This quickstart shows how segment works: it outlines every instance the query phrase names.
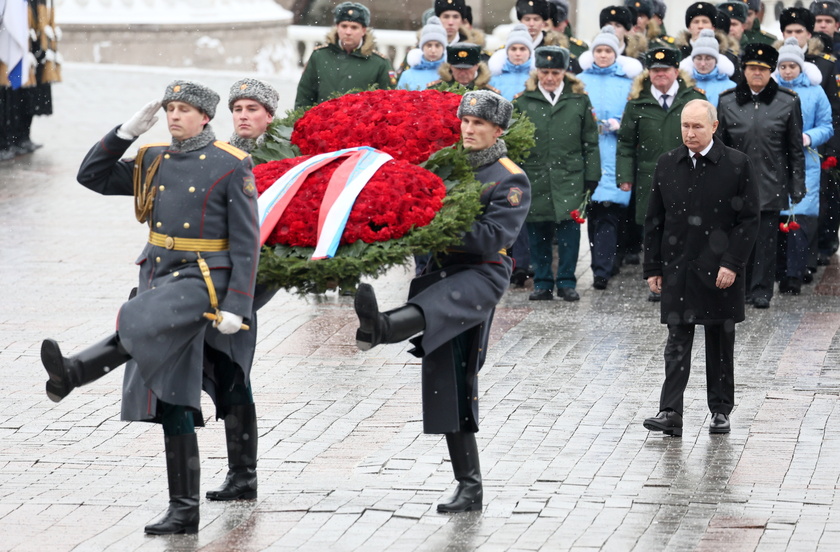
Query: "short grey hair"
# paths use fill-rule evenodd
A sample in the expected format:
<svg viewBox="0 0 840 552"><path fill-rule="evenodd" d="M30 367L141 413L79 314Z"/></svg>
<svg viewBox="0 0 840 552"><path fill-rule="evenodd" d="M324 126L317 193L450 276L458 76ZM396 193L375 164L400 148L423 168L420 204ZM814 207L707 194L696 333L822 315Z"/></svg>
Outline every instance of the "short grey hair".
<svg viewBox="0 0 840 552"><path fill-rule="evenodd" d="M710 102L706 100L699 99L695 99L690 101L684 106L683 111L694 104L701 105L706 109L707 114L710 123L714 124L718 120L717 115L717 110L715 106Z"/></svg>

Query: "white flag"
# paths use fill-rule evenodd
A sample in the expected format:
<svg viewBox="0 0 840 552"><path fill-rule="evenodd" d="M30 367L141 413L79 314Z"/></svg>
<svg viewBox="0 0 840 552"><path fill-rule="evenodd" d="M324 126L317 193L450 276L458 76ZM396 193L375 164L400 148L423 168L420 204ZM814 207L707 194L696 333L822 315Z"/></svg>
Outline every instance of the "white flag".
<svg viewBox="0 0 840 552"><path fill-rule="evenodd" d="M4 0L5 4L0 22L0 60L7 65L7 75L13 89L19 88L28 80L30 67L29 58L29 44L28 5L27 0Z"/></svg>

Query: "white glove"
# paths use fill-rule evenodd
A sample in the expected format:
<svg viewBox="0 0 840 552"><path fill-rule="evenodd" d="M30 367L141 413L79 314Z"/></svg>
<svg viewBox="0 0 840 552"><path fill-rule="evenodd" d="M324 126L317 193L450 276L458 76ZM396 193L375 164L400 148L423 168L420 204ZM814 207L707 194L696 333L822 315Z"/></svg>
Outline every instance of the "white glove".
<svg viewBox="0 0 840 552"><path fill-rule="evenodd" d="M608 118L607 122L611 131L618 131L620 127L620 123L617 119L613 118Z"/></svg>
<svg viewBox="0 0 840 552"><path fill-rule="evenodd" d="M807 147L810 146L811 142L811 138L807 133L803 133L802 138L803 136L803 146Z"/></svg>
<svg viewBox="0 0 840 552"><path fill-rule="evenodd" d="M50 25L46 25L43 30L44 33L50 41L55 39L55 35L53 29Z"/></svg>
<svg viewBox="0 0 840 552"><path fill-rule="evenodd" d="M243 321L243 317L226 311L221 311L220 313L222 320L218 323L216 327L219 332L223 334L233 334L239 331Z"/></svg>
<svg viewBox="0 0 840 552"><path fill-rule="evenodd" d="M122 139L133 140L153 127L159 118L154 114L161 108L161 101L156 100L149 103L136 113L126 123L122 124L117 131L117 135Z"/></svg>

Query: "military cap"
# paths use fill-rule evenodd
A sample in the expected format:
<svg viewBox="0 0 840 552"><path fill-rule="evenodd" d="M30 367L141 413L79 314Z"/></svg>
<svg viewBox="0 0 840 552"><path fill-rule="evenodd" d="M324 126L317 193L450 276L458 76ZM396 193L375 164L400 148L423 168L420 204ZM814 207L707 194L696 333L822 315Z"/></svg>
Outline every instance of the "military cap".
<svg viewBox="0 0 840 552"><path fill-rule="evenodd" d="M832 52L834 47L834 38L823 32L814 32L812 36L820 40L822 44L824 52Z"/></svg>
<svg viewBox="0 0 840 552"><path fill-rule="evenodd" d="M665 18L667 11L667 6L664 0L653 0L653 15L657 16L663 19Z"/></svg>
<svg viewBox="0 0 840 552"><path fill-rule="evenodd" d="M472 7L466 4L465 9L465 10L462 16L464 20L466 20L471 26L473 23L473 16Z"/></svg>
<svg viewBox="0 0 840 552"><path fill-rule="evenodd" d="M714 25L717 13L718 10L713 3L700 1L702 2L695 2L688 7L685 14L685 24L687 28L693 19L698 16L706 16Z"/></svg>
<svg viewBox="0 0 840 552"><path fill-rule="evenodd" d="M446 59L452 67L461 68L467 68L475 66L481 61L481 47L475 44L466 42L460 42L446 47Z"/></svg>
<svg viewBox="0 0 840 552"><path fill-rule="evenodd" d="M220 100L220 96L214 91L208 87L200 83L194 81L180 80L175 80L167 86L162 102L164 109L171 101L180 101L188 104L202 111L211 119L215 116L216 108Z"/></svg>
<svg viewBox="0 0 840 552"><path fill-rule="evenodd" d="M568 69L571 55L569 50L563 47L555 46L542 46L535 49L534 53L535 59L535 67L539 69L560 69L564 70Z"/></svg>
<svg viewBox="0 0 840 552"><path fill-rule="evenodd" d="M476 90L465 93L460 103L457 113L457 117L462 120L464 116L471 116L479 118L495 124L504 129L506 129L509 125L513 109L513 104L500 95L488 90Z"/></svg>
<svg viewBox="0 0 840 552"><path fill-rule="evenodd" d="M716 11L715 18L712 22L715 29L719 30L728 35L731 27L731 18L728 13L719 8Z"/></svg>
<svg viewBox="0 0 840 552"><path fill-rule="evenodd" d="M439 16L446 11L456 11L463 17L465 17L467 12L465 0L435 0L434 7L435 15Z"/></svg>
<svg viewBox="0 0 840 552"><path fill-rule="evenodd" d="M609 6L601 10L599 17L599 23L600 27L603 27L611 22L620 23L626 30L630 30L633 26L636 19L630 9L624 6Z"/></svg>
<svg viewBox="0 0 840 552"><path fill-rule="evenodd" d="M370 26L370 20L371 16L370 11L367 7L361 4L353 2L341 2L334 10L334 19L336 25L342 22L346 21L358 23L365 27Z"/></svg>
<svg viewBox="0 0 840 552"><path fill-rule="evenodd" d="M649 18L653 16L653 2L650 0L625 0L625 6L633 8L637 14L646 16Z"/></svg>
<svg viewBox="0 0 840 552"><path fill-rule="evenodd" d="M833 0L823 0L810 3L809 10L815 16L828 16L833 18L836 22L840 20L840 4Z"/></svg>
<svg viewBox="0 0 840 552"><path fill-rule="evenodd" d="M682 57L680 51L672 48L660 47L658 48L653 48L646 53L645 62L647 68L665 68L669 67L678 68Z"/></svg>
<svg viewBox="0 0 840 552"><path fill-rule="evenodd" d="M732 19L736 19L742 23L746 22L748 15L748 11L747 4L743 2L725 2L717 6L719 7L717 8L725 13Z"/></svg>
<svg viewBox="0 0 840 552"><path fill-rule="evenodd" d="M756 12L760 11L761 7L761 0L743 0L744 3L748 5L748 10L752 10Z"/></svg>
<svg viewBox="0 0 840 552"><path fill-rule="evenodd" d="M515 7L517 19L521 20L524 15L533 14L539 15L543 20L547 20L551 17L551 12L549 4L547 0L517 0Z"/></svg>
<svg viewBox="0 0 840 552"><path fill-rule="evenodd" d="M272 116L275 114L279 99L279 93L270 85L262 81L251 78L245 78L236 82L231 86L229 94L229 109L233 110L233 106L236 101L242 99L249 99L259 102Z"/></svg>
<svg viewBox="0 0 840 552"><path fill-rule="evenodd" d="M808 9L793 7L782 11L779 17L780 28L783 32L788 25L797 24L804 26L809 33L813 33L815 22L815 16Z"/></svg>
<svg viewBox="0 0 840 552"><path fill-rule="evenodd" d="M753 65L767 68L773 71L776 67L778 59L778 51L770 45L759 43L751 43L746 45L743 49L741 57L741 62L743 66Z"/></svg>
<svg viewBox="0 0 840 552"><path fill-rule="evenodd" d="M569 4L564 0L549 0L550 8L550 18L555 24L555 25L567 20L569 12Z"/></svg>

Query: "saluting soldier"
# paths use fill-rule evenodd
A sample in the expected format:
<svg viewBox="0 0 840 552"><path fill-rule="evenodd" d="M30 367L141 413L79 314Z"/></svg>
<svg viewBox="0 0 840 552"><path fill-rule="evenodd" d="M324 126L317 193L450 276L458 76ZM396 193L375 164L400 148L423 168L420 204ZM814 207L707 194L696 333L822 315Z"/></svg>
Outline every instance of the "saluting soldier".
<svg viewBox="0 0 840 552"><path fill-rule="evenodd" d="M195 426L204 424L200 401L203 380L205 339L219 345L211 333L236 334L252 311L259 250L256 187L248 154L216 138L210 124L220 97L205 85L180 79L168 84L162 100L149 103L128 121L106 134L87 154L76 179L87 188L105 195L134 195L137 220L149 225L149 239L136 263L140 266L138 293L120 307L115 334L69 358L63 356L57 343L49 338L42 343L41 359L48 373L47 395L58 402L75 388L95 380L126 362L121 419L163 424L170 501L166 515L144 529L149 534L196 533L199 522L199 457ZM120 159L136 138L154 126L161 105L165 110L172 143L143 146L134 158ZM236 379L248 385L250 359L232 346L221 350L241 372ZM215 400L213 384L205 388Z"/></svg>
<svg viewBox="0 0 840 552"><path fill-rule="evenodd" d="M343 2L334 9L335 26L327 35L326 44L314 50L307 63L298 85L294 109L307 108L320 103L335 95L345 93L353 89L366 89L373 84L382 89L394 88L398 81L389 59L384 55L375 50L374 37L369 30L371 15L369 9L361 4L353 2Z"/></svg>
<svg viewBox="0 0 840 552"><path fill-rule="evenodd" d="M484 363L494 311L509 285L513 262L505 253L519 233L530 204L530 183L524 172L508 158L505 143L500 137L509 124L513 108L510 102L488 90L466 92L458 109L464 146L478 181L487 184L479 196L484 209L458 246L445 253L434 256L424 273L412 281L407 303L393 310L380 313L373 287L361 283L355 298L355 308L360 323L355 342L362 351L383 343L397 343L424 332L410 341L416 346L411 352L422 359L422 392L424 433L445 434L454 474L458 484L455 494L446 502L438 504L437 512L458 512L482 510L483 490L475 433L478 429L478 372Z"/></svg>
<svg viewBox="0 0 840 552"><path fill-rule="evenodd" d="M678 50L667 48L657 48L649 51L646 60L647 69L635 79L619 128L616 161L616 179L622 190L634 192L630 204L635 207L633 224L643 225L651 186L653 172L660 155L680 145L682 141L680 116L683 106L693 99L705 99L703 92L694 87L694 81L684 72L678 69L681 57ZM651 291L648 300L659 301L659 295ZM630 252L638 251L641 247L640 243L632 245Z"/></svg>
<svg viewBox="0 0 840 552"><path fill-rule="evenodd" d="M458 43L446 47L446 62L439 67L438 73L441 78L427 84L427 88L443 89L451 86L456 83L460 84L470 90L478 90L485 89L500 94L499 90L493 87L489 83L492 76L486 62L481 60L481 47L471 43Z"/></svg>

